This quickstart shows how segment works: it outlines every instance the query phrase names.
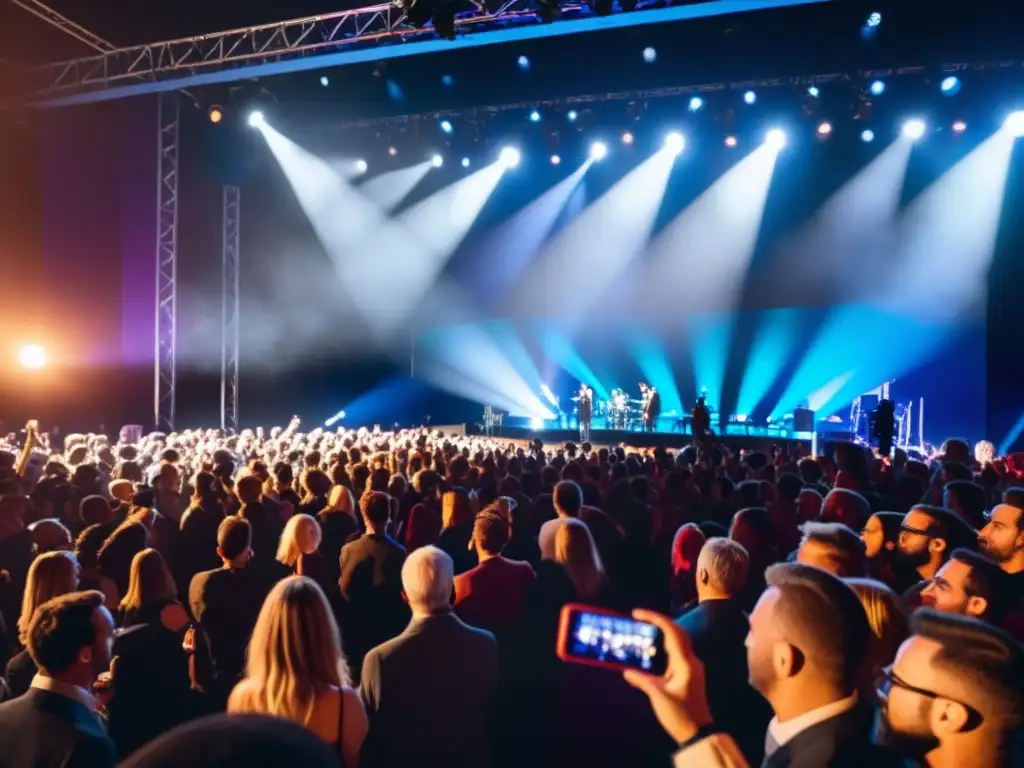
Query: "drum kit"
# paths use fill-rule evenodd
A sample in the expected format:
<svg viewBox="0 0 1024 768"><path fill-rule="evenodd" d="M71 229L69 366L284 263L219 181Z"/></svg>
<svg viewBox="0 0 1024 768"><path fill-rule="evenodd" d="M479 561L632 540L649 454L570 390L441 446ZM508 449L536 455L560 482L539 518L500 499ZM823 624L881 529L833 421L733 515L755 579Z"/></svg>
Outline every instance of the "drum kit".
<svg viewBox="0 0 1024 768"><path fill-rule="evenodd" d="M644 422L643 412L647 400L641 399L630 399L622 389L613 389L608 400L595 400L593 414L593 421L604 420L605 428L617 430L642 430ZM573 398L577 405L574 409L574 417L578 419L579 414L578 407L578 397Z"/></svg>

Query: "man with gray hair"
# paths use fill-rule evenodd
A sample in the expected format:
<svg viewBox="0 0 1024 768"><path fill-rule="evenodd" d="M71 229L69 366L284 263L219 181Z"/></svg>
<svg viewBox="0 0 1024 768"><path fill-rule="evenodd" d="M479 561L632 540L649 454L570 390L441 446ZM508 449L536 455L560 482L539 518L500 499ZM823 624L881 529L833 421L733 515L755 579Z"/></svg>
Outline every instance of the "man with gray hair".
<svg viewBox="0 0 1024 768"><path fill-rule="evenodd" d="M765 730L772 714L768 704L749 686L745 640L749 630L749 622L739 598L746 584L750 558L743 546L729 539L715 537L706 541L698 557L696 571L697 606L676 621L691 638L695 654L704 664L712 716L722 729L731 735L752 765L759 764L763 755Z"/></svg>
<svg viewBox="0 0 1024 768"><path fill-rule="evenodd" d="M404 595L412 611L412 620L402 634L376 647L366 655L362 668L361 693L369 720L369 732L363 748L362 761L363 766L422 765L460 765L483 766L488 764L490 712L498 675L497 643L491 633L465 625L452 611L450 603L453 590L454 566L450 556L435 546L426 546L413 551L405 560L401 574Z"/></svg>

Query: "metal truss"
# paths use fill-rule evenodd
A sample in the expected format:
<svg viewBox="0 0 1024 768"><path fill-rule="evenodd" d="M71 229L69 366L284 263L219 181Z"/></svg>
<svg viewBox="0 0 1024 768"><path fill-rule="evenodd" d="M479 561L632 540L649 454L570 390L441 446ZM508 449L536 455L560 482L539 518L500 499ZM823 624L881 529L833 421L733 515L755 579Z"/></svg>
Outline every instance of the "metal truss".
<svg viewBox="0 0 1024 768"><path fill-rule="evenodd" d="M416 28L408 23L404 12L389 3L356 9L118 49L80 59L41 66L29 71L33 91L43 99L74 91L110 88L122 83L148 81L209 71L220 71L246 65L278 62L365 44L378 45L383 42L403 42L423 36L434 37L433 27ZM537 23L537 13L530 8L530 0L504 0L493 12L481 6L456 18L456 27L472 27L474 32L497 26ZM560 11L563 17L590 13L584 2L562 4ZM773 2L800 3L821 0L772 0ZM645 0L638 7L655 4L659 0Z"/></svg>
<svg viewBox="0 0 1024 768"><path fill-rule="evenodd" d="M239 352L239 298L240 190L237 186L225 186L223 192L222 304L221 402L221 428L226 431L238 432Z"/></svg>
<svg viewBox="0 0 1024 768"><path fill-rule="evenodd" d="M101 53L105 53L117 50L114 45L42 3L37 0L11 0L12 3L86 45Z"/></svg>
<svg viewBox="0 0 1024 768"><path fill-rule="evenodd" d="M158 148L157 273L155 347L155 422L157 430L174 430L176 373L176 303L178 228L179 132L180 100L177 92L163 92L158 97Z"/></svg>

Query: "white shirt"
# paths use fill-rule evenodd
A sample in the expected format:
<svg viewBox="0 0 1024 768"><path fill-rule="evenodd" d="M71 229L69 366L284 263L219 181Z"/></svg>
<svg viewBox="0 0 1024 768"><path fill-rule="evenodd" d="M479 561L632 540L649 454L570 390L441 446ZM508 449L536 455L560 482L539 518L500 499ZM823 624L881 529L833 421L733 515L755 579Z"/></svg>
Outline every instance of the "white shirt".
<svg viewBox="0 0 1024 768"><path fill-rule="evenodd" d="M37 673L33 678L30 685L31 688L47 691L64 696L81 704L94 714L98 711L98 703L92 693L78 686L60 681L51 677Z"/></svg>
<svg viewBox="0 0 1024 768"><path fill-rule="evenodd" d="M541 559L548 560L553 560L555 555L555 538L558 531L562 525L565 518L558 516L557 517L542 524L538 537L538 543L540 551Z"/></svg>
<svg viewBox="0 0 1024 768"><path fill-rule="evenodd" d="M809 711L783 723L779 722L777 716L772 718L768 727L769 741L774 743L776 749L783 746L804 731L811 727L850 710L857 704L858 696L855 691L851 696Z"/></svg>

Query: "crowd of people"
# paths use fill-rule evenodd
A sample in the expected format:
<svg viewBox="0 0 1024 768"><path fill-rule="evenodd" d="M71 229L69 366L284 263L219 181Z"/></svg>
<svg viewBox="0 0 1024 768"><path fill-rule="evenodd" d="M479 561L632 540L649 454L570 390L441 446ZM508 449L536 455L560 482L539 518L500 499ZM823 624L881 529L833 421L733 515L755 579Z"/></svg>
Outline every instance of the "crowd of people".
<svg viewBox="0 0 1024 768"><path fill-rule="evenodd" d="M295 419L287 427L225 435L219 431L47 437L32 423L0 444L0 767L217 765L472 766L554 765L663 766L1011 766L1021 759L1024 692L1024 456L997 457L992 446L949 439L933 457L884 456L852 443L835 443L825 454L734 452L708 437L678 451L531 443L430 432L302 429ZM585 603L655 624L663 635L668 669L664 675L612 671L560 661L555 648L560 612L567 603Z"/></svg>

